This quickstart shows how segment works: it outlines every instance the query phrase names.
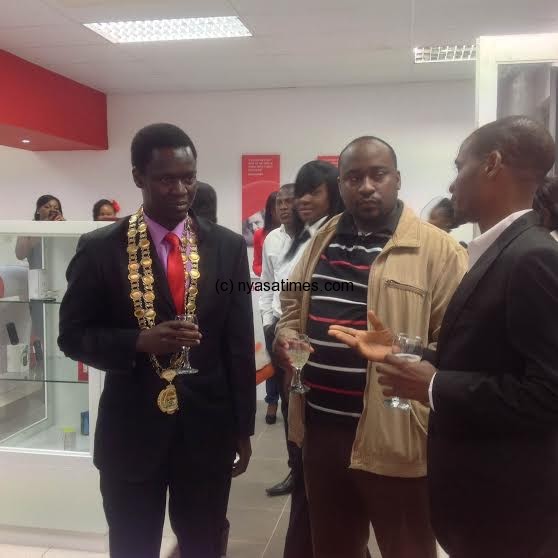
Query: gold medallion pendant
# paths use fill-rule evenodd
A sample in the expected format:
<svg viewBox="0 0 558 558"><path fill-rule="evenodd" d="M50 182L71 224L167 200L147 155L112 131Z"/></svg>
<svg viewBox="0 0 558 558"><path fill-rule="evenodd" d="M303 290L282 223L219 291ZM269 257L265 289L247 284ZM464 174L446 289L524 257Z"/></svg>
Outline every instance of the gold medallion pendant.
<svg viewBox="0 0 558 558"><path fill-rule="evenodd" d="M153 262L151 255L151 243L148 237L148 227L144 220L143 206L136 213L129 218L127 237L128 271L128 279L130 283L130 297L133 307L133 313L137 320L140 330L150 329L156 325L156 314L154 302L156 298L155 279L152 268ZM186 290L184 300L184 314L195 314L198 291L199 267L200 258L197 246L197 238L192 226L192 219L188 216L185 221L181 241L181 250ZM179 407L176 388L172 383L177 375L178 370L184 363L184 349L169 357L169 363L166 369L161 365L155 354L148 355L157 375L169 384L161 390L157 398L157 405L163 413L171 415L178 411Z"/></svg>
<svg viewBox="0 0 558 558"><path fill-rule="evenodd" d="M159 408L163 413L170 414L174 414L178 409L178 401L176 389L174 385L170 384L164 389L160 392L158 397L157 402Z"/></svg>

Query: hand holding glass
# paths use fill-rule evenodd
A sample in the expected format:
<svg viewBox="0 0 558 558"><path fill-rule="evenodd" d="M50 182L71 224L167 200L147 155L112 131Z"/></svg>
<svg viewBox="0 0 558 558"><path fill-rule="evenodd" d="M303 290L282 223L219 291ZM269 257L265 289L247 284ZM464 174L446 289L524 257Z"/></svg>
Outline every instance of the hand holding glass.
<svg viewBox="0 0 558 558"><path fill-rule="evenodd" d="M310 388L302 383L302 369L308 360L311 351L311 347L309 339L306 335L300 334L287 338L288 346L287 352L295 372L291 382L290 391L294 393L302 394L302 395L308 392Z"/></svg>
<svg viewBox="0 0 558 558"><path fill-rule="evenodd" d="M199 372L198 369L193 368L190 364L189 359L189 355L190 347L184 346L182 348L182 366L177 370L177 374L182 375L191 374L195 374ZM193 314L181 314L176 316L176 320L183 321L196 325L198 324L197 317Z"/></svg>
<svg viewBox="0 0 558 558"><path fill-rule="evenodd" d="M422 358L423 350L422 339L419 337L411 337L404 333L398 334L394 340L392 348L392 353L398 357L409 362L419 362ZM402 399L398 397L392 397L384 400L384 403L387 407L404 411L409 411L411 407L410 401Z"/></svg>

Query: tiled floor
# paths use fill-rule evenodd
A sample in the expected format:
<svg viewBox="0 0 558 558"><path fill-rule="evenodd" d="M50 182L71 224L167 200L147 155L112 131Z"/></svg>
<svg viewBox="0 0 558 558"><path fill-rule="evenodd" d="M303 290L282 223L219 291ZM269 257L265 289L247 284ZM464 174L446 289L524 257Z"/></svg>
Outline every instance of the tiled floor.
<svg viewBox="0 0 558 558"><path fill-rule="evenodd" d="M268 498L264 489L283 479L287 471L283 425L279 417L275 425L269 426L264 423L265 406L260 403L255 436L253 440L253 456L248 472L233 482L228 515L231 525L228 558L283 558L283 545L288 524L290 500L286 497ZM0 558L105 558L109 555L68 550L0 545ZM175 543L171 536L166 536L163 541L161 557L166 558ZM373 558L379 558L380 554L375 545L375 541L371 541L371 550Z"/></svg>

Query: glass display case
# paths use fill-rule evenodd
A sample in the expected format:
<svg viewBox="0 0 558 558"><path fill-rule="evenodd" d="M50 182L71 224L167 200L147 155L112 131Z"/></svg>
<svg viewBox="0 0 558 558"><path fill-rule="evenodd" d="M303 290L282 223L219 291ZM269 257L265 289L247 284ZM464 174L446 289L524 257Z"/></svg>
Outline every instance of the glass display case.
<svg viewBox="0 0 558 558"><path fill-rule="evenodd" d="M66 288L65 274L68 264L75 252L80 235L107 223L45 222L18 223L0 222L0 450L8 448L15 449L91 453L91 446L90 383L88 366L65 357L57 346L60 303Z"/></svg>

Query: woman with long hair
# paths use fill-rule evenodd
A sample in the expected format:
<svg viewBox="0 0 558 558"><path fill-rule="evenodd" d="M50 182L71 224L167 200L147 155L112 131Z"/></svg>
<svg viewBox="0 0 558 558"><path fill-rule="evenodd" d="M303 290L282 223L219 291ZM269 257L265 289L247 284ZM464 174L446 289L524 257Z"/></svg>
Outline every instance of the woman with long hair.
<svg viewBox="0 0 558 558"><path fill-rule="evenodd" d="M40 237L18 237L15 250L16 256L19 260L28 259L30 269L40 269L42 266L42 252L40 249ZM64 221L61 202L58 198L49 194L40 196L37 200L33 220L38 221Z"/></svg>
<svg viewBox="0 0 558 558"><path fill-rule="evenodd" d="M287 247L286 253L275 276L275 282L287 281L295 265L303 253L306 245L319 228L335 215L342 212L344 208L339 192L338 181L338 169L329 163L321 161L311 161L302 166L297 175L294 188L293 240ZM284 554L285 558L302 556L312 558L313 554L310 531L308 507L305 492L301 449L291 442L287 442L291 472L283 481L268 489L267 493L271 496L291 493L291 518L286 536ZM283 381L281 395L284 404L289 398ZM284 415L288 417L288 408L285 408Z"/></svg>
<svg viewBox="0 0 558 558"><path fill-rule="evenodd" d="M316 231L330 218L342 212L344 208L339 191L338 179L339 175L337 167L324 161L317 160L309 162L302 166L297 175L295 182L295 216L293 241L286 255L286 260L291 260L302 253L301 249Z"/></svg>

